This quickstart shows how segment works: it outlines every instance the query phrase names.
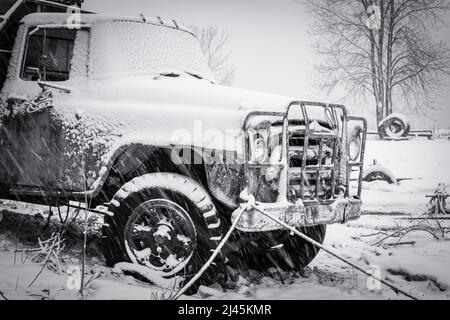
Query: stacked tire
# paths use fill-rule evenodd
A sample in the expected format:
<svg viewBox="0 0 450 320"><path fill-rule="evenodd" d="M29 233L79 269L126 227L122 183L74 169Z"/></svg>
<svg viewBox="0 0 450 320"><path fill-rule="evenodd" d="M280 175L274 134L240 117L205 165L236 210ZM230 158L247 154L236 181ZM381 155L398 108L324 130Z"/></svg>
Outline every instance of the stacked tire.
<svg viewBox="0 0 450 320"><path fill-rule="evenodd" d="M401 114L392 114L381 121L378 128L379 134L381 139L402 139L408 137L411 130L411 126L405 116Z"/></svg>

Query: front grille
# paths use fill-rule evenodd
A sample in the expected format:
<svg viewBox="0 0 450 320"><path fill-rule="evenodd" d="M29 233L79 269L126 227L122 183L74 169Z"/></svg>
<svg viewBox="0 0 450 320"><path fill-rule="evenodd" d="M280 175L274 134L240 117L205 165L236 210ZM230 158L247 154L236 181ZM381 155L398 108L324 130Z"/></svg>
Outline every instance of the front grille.
<svg viewBox="0 0 450 320"><path fill-rule="evenodd" d="M335 134L331 132L322 133L310 132L309 139L305 139L305 131L298 131L291 134L289 138L288 152L289 156L289 185L291 201L297 201L298 199L307 200L328 201L333 199L335 194L338 174L338 161L337 138ZM306 158L304 155L306 149Z"/></svg>

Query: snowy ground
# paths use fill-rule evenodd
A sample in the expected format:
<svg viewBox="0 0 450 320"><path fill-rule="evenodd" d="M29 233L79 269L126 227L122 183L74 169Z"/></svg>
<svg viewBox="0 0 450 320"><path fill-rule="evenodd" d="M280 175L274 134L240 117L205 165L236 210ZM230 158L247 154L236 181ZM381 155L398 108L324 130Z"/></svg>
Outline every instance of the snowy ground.
<svg viewBox="0 0 450 320"><path fill-rule="evenodd" d="M325 244L365 269L370 270L415 296L422 299L450 299L450 242L436 241L428 234L419 232L408 235L402 242L415 242L407 245L378 247L371 245L378 236L369 236L384 231L389 233L396 228L396 223L407 223L397 219L406 216L423 214L427 202L426 195L432 193L440 182L450 185L450 141L437 141L415 140L407 142L390 142L368 141L367 162L371 163L373 159L386 166L400 178L412 178L412 180L402 181L399 186L391 186L385 183L377 182L364 185L364 209L368 214L357 221L328 227ZM309 272L304 272L300 277L276 278L265 277L252 282L240 277L238 289L225 292L217 285L210 288L202 288L198 294L185 299L407 299L389 289L372 281L326 253L321 252L311 265ZM14 250L22 247L11 240L11 234L0 234L0 294L9 299L80 299L76 291L67 288L68 274L59 274L45 268L31 287L31 282L42 268ZM115 270L104 267L101 258L89 257L88 274L98 277L89 284L86 291L87 299L163 299L168 292L140 282ZM79 264L76 257L63 256L62 269L66 270L71 266ZM15 204L15 212L29 208L22 204ZM3 208L11 209L11 204L4 203Z"/></svg>
<svg viewBox="0 0 450 320"><path fill-rule="evenodd" d="M368 141L367 150L365 158L366 167L372 164L374 160L388 169L399 179L412 179L399 182L401 185L389 185L382 182L375 182L364 185L363 195L364 205L363 209L370 212L414 214L422 214L426 206L425 196L433 194L438 184L443 183L450 187L450 141L444 140L429 141L423 138L411 141L390 142L386 141Z"/></svg>

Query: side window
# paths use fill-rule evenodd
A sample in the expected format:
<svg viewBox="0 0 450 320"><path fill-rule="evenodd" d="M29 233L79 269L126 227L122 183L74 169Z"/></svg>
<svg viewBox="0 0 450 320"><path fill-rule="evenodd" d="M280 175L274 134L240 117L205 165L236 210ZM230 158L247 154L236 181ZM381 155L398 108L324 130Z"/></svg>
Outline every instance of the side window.
<svg viewBox="0 0 450 320"><path fill-rule="evenodd" d="M38 68L42 81L64 81L69 79L70 70L73 53L74 43L76 36L76 30L62 29L40 29L31 33L31 28L27 41L27 46L23 64L21 79L32 81L37 81L39 77L37 70Z"/></svg>

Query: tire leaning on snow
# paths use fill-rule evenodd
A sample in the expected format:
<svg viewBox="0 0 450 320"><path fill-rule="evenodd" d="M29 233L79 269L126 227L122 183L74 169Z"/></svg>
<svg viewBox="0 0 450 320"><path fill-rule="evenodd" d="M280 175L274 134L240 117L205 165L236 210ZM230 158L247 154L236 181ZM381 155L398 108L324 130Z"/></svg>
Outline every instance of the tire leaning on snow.
<svg viewBox="0 0 450 320"><path fill-rule="evenodd" d="M390 184L398 184L398 181L394 174L388 169L385 167L378 165L373 165L375 166L371 166L364 170L363 175L363 181L367 182L380 181L385 181L389 183Z"/></svg>
<svg viewBox="0 0 450 320"><path fill-rule="evenodd" d="M163 199L170 201L183 208L188 214L196 230L196 245L191 259L181 272L175 276L185 278L178 285L184 283L194 276L218 245L221 239L221 223L215 207L208 193L199 183L182 175L170 173L153 173L138 177L125 184L115 195L109 205L110 216L105 216L105 225L102 230L103 236L103 251L107 264L112 267L118 263L125 262L139 263L130 256L125 233L127 223L134 210L144 203L156 199ZM207 285L214 281L214 272L210 266L209 271L197 281L197 285L203 284ZM155 272L147 266L148 271ZM156 275L160 278L164 275Z"/></svg>
<svg viewBox="0 0 450 320"><path fill-rule="evenodd" d="M405 116L401 114L392 114L381 121L378 128L380 136L383 139L387 138L396 139L404 138L408 137L411 130L411 126Z"/></svg>

